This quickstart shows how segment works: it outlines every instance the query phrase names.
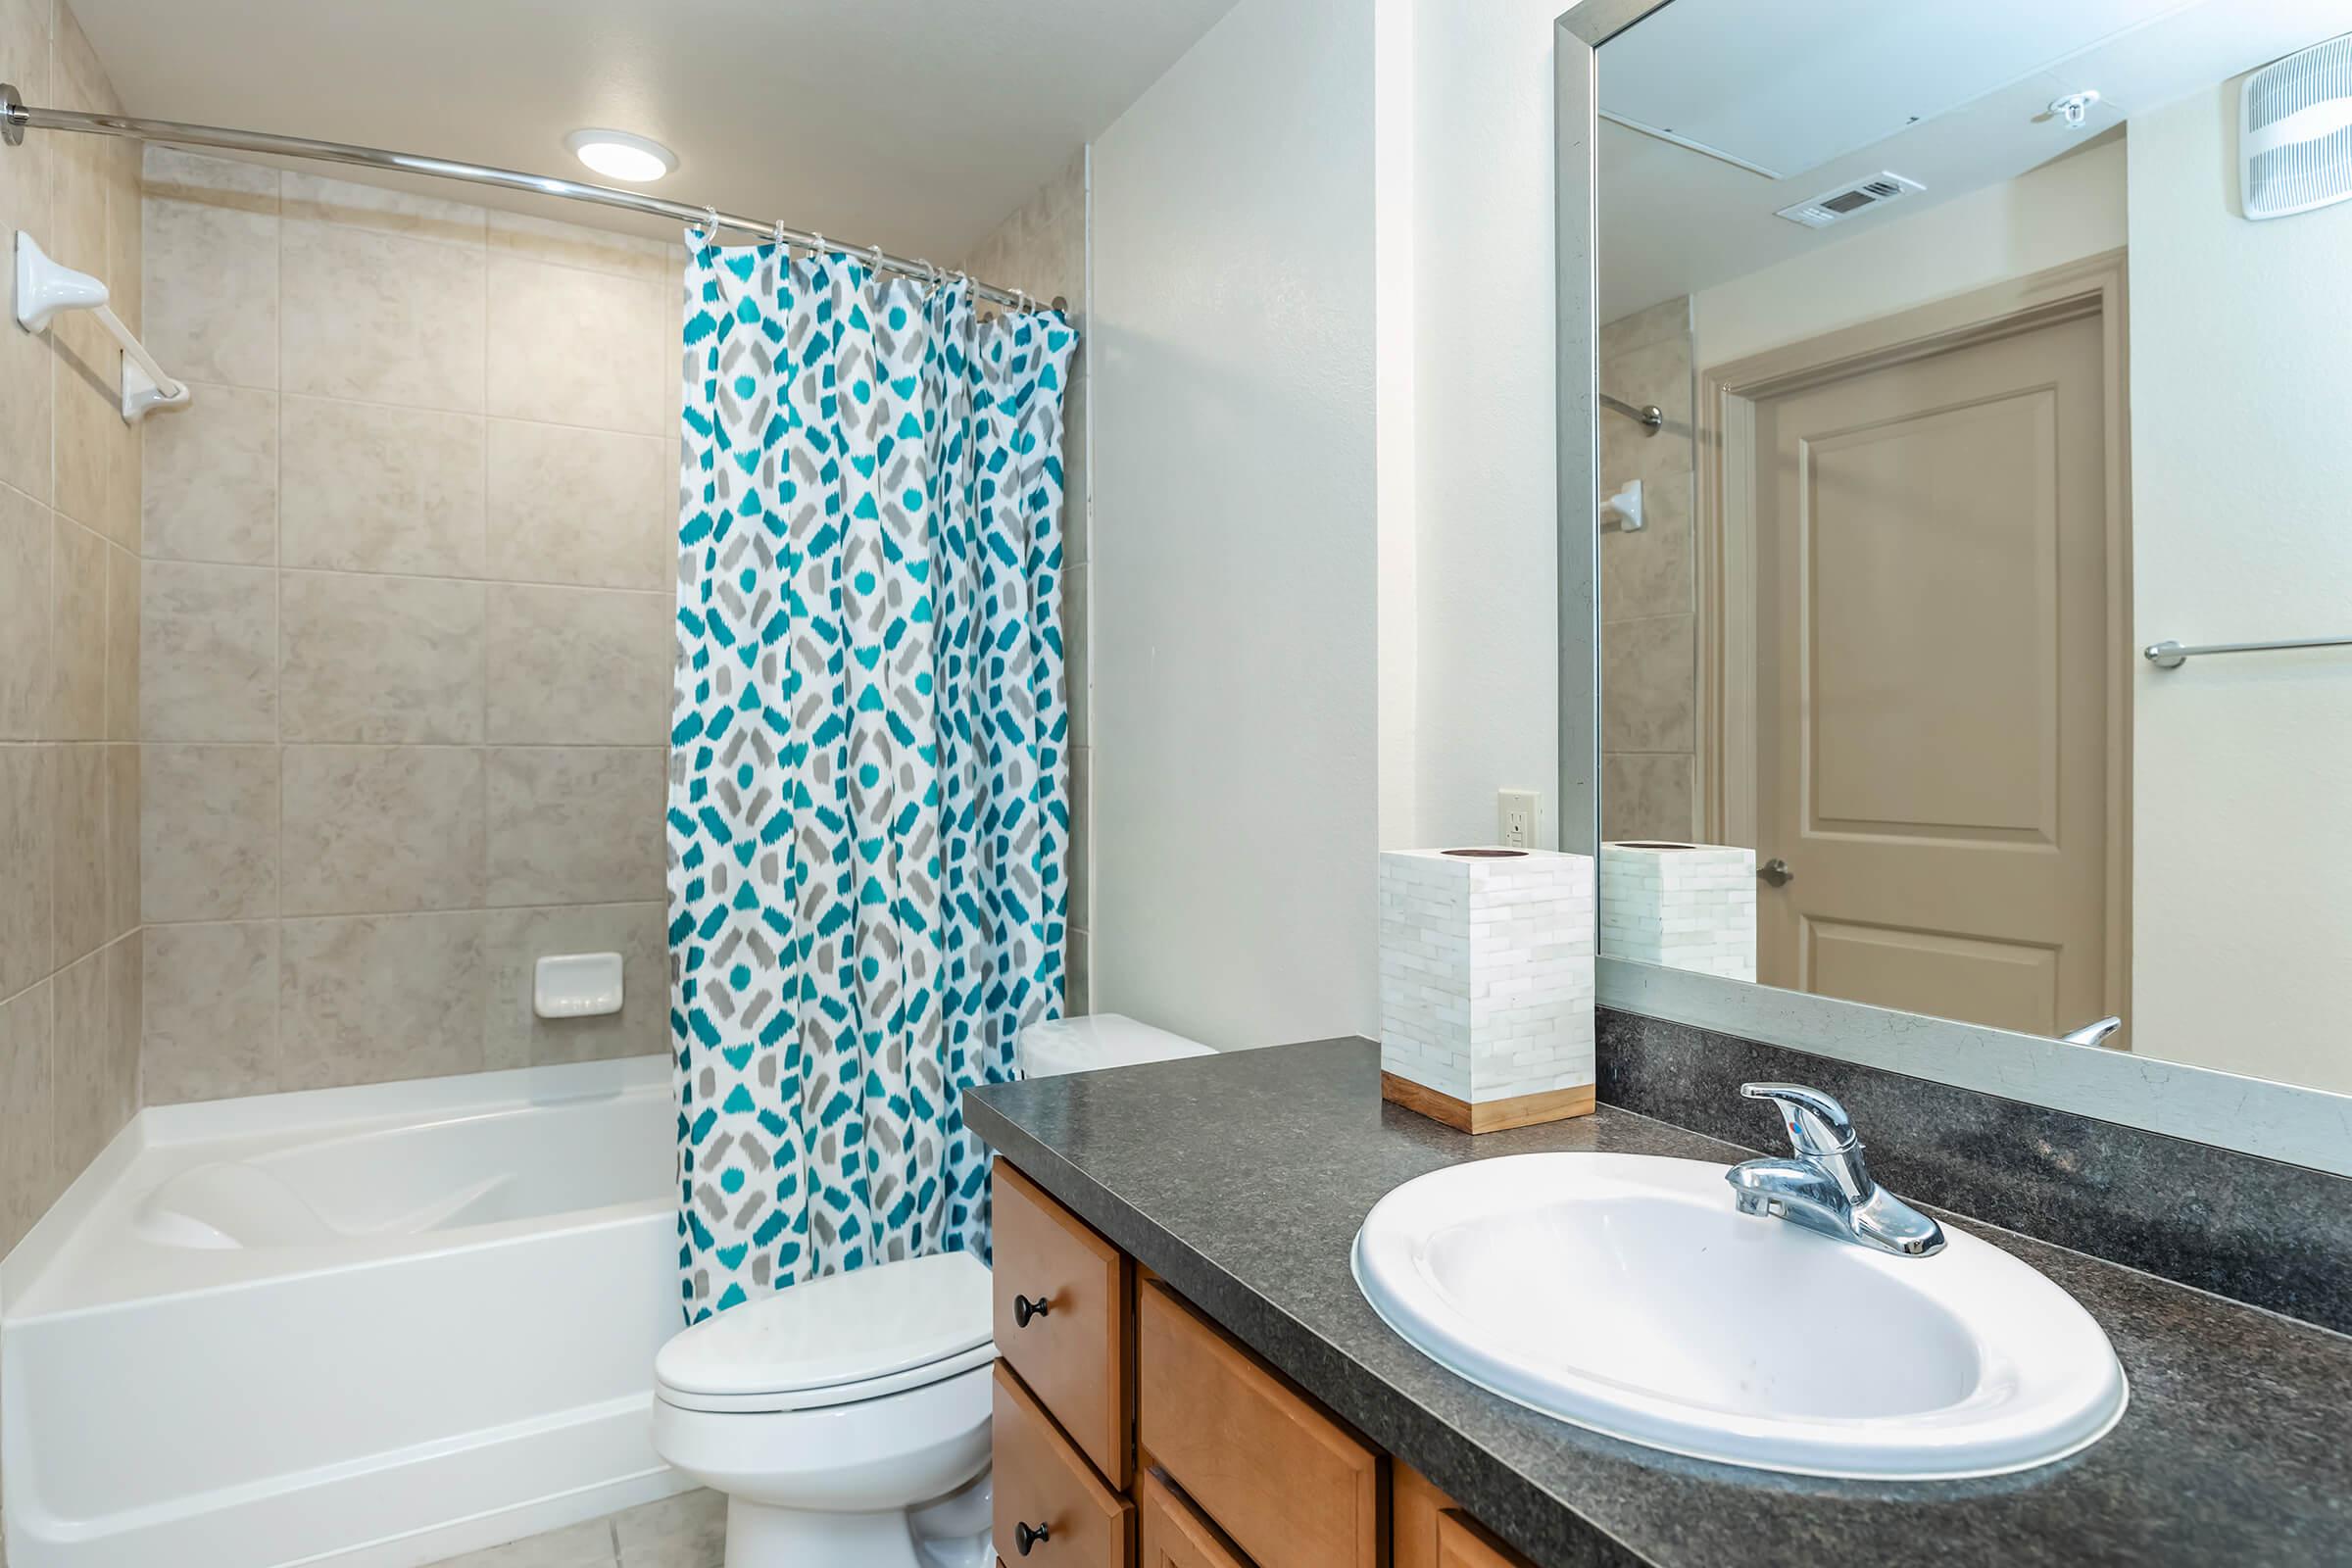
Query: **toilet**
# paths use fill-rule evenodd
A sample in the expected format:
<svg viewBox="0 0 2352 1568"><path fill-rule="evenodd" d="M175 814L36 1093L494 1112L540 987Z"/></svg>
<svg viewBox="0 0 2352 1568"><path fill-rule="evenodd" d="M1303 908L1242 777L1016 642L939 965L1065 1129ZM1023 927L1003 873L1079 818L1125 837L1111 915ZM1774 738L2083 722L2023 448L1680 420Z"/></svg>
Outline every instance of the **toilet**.
<svg viewBox="0 0 2352 1568"><path fill-rule="evenodd" d="M970 1253L955 1252L886 1263L804 1282L698 1323L667 1341L656 1357L652 1446L675 1470L728 1496L726 1568L981 1568L993 1560L989 1479L992 1306L989 1269ZM1032 1026L1015 1043L1024 1076L1033 1077L1207 1054L1208 1047L1109 1013Z"/></svg>

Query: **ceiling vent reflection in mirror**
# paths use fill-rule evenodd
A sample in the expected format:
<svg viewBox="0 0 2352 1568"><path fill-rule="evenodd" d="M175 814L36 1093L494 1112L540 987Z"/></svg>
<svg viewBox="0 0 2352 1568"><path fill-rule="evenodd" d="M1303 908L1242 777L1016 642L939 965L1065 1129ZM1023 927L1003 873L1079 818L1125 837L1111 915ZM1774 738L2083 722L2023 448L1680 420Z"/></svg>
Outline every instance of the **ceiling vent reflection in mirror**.
<svg viewBox="0 0 2352 1568"><path fill-rule="evenodd" d="M1888 171L1856 180L1815 198L1778 210L1778 216L1814 228L1825 227L1925 188L1923 184Z"/></svg>
<svg viewBox="0 0 2352 1568"><path fill-rule="evenodd" d="M2274 219L2310 211L2352 197L2352 32L2282 59L2248 77L2241 88L2240 132L2241 187L2244 216L2250 220Z"/></svg>

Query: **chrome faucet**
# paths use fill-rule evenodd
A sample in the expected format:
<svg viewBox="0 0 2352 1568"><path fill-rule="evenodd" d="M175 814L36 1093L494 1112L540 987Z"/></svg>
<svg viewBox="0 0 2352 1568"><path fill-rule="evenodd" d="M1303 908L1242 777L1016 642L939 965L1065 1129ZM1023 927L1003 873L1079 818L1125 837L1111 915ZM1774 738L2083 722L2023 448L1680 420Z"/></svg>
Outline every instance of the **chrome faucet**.
<svg viewBox="0 0 2352 1568"><path fill-rule="evenodd" d="M1741 1213L1783 1219L1836 1238L1904 1256L1925 1256L1943 1250L1946 1241L1938 1224L1872 1181L1851 1120L1838 1101L1818 1091L1794 1084L1750 1082L1740 1087L1742 1097L1772 1101L1781 1113L1794 1152L1790 1158L1760 1158L1738 1165L1726 1173Z"/></svg>

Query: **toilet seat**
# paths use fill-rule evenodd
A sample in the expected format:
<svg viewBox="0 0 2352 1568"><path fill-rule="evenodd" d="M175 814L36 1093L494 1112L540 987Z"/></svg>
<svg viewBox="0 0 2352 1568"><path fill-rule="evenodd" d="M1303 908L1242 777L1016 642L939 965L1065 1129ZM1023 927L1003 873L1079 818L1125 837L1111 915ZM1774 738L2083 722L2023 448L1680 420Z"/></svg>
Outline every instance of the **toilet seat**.
<svg viewBox="0 0 2352 1568"><path fill-rule="evenodd" d="M766 1298L722 1312L674 1336L658 1353L655 1371L657 1398L678 1409L725 1413L786 1412L845 1405L933 1385L985 1365L994 1358L990 1276L987 1267L969 1253L954 1252L881 1264L796 1284Z"/></svg>
<svg viewBox="0 0 2352 1568"><path fill-rule="evenodd" d="M812 1389L753 1392L729 1395L676 1390L657 1382L657 1399L680 1410L720 1413L753 1414L821 1409L859 1402L941 1383L972 1368L988 1366L997 1357L994 1344L982 1344L944 1359L875 1378Z"/></svg>

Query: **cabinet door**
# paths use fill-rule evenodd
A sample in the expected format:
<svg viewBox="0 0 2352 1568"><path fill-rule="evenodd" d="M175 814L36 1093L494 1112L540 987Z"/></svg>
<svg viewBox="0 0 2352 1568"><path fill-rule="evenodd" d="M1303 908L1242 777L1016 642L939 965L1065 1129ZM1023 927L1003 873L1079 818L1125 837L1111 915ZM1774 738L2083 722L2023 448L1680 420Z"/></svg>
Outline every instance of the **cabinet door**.
<svg viewBox="0 0 2352 1568"><path fill-rule="evenodd" d="M1126 1487L1131 1475L1129 1345L1132 1263L1120 1251L1001 1158L994 1167L994 1339L1001 1354L1092 1464L1118 1490Z"/></svg>
<svg viewBox="0 0 2352 1568"><path fill-rule="evenodd" d="M1529 1568L1526 1560L1496 1541L1459 1511L1449 1511L1440 1516L1438 1527L1438 1568Z"/></svg>
<svg viewBox="0 0 2352 1568"><path fill-rule="evenodd" d="M1139 1487L1143 1568L1250 1568L1249 1562L1234 1549L1221 1534L1154 1470L1144 1472Z"/></svg>
<svg viewBox="0 0 2352 1568"><path fill-rule="evenodd" d="M1383 1457L1297 1392L1244 1348L1154 1279L1137 1293L1138 1439L1153 1463L1260 1568L1378 1568L1385 1558L1382 1531L1387 1505Z"/></svg>
<svg viewBox="0 0 2352 1568"><path fill-rule="evenodd" d="M1106 1489L1089 1464L1067 1443L1010 1371L1001 1361L994 1370L993 1434L993 1544L1000 1558L1009 1561L1033 1560L1058 1568L1129 1568L1132 1558L1134 1504Z"/></svg>
<svg viewBox="0 0 2352 1568"><path fill-rule="evenodd" d="M1392 1456L1391 1465L1392 1568L1438 1568L1438 1527L1444 1514L1454 1507L1453 1500L1411 1466Z"/></svg>

